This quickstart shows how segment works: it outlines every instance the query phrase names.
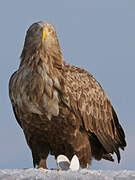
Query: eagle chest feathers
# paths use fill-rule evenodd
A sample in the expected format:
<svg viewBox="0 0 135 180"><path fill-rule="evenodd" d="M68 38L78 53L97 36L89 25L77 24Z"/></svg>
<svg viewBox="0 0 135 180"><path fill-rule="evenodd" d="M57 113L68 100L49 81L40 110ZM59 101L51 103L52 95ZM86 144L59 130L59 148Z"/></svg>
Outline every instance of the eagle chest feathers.
<svg viewBox="0 0 135 180"><path fill-rule="evenodd" d="M47 58L44 60L40 59L36 60L32 60L31 64L29 59L29 63L27 66L23 65L19 70L17 74L13 80L13 96L16 102L16 104L20 109L23 112L31 113L35 113L41 115L46 115L50 121L52 116L58 116L59 112L59 102L58 91L61 87L59 80L56 74L58 74L58 73L57 69L53 69L53 71L51 71L52 68L48 66L52 66L48 63L44 63Z"/></svg>
<svg viewBox="0 0 135 180"><path fill-rule="evenodd" d="M23 50L21 56L21 62L18 70L11 76L9 84L9 94L16 119L23 130L28 144L32 152L34 168L36 166L46 168L46 160L49 153L53 154L56 157L61 154L66 155L71 160L74 154L78 155L81 167L87 167L93 157L97 160L105 159L108 160L113 161L111 154L116 153L118 162L121 160L119 148L123 150L126 145L125 134L120 124L117 116L106 94L100 85L91 74L83 69L68 64L63 60L56 33L54 26L46 22L39 22L33 24L28 30L26 36Z"/></svg>

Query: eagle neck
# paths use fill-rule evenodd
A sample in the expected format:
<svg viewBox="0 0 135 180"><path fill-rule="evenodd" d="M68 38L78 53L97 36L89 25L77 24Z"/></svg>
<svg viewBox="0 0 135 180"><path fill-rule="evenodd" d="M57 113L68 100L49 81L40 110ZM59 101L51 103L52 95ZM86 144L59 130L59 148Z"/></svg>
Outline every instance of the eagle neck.
<svg viewBox="0 0 135 180"><path fill-rule="evenodd" d="M63 62L62 54L60 48L50 51L49 49L47 50L46 51L44 47L43 47L29 51L26 52L27 47L26 49L25 45L22 52L20 59L21 57L20 67L25 64L27 65L28 64L35 63L33 64L38 63L36 62L40 59L45 62L48 63L48 62L53 64L55 65L59 64L57 65L61 65Z"/></svg>

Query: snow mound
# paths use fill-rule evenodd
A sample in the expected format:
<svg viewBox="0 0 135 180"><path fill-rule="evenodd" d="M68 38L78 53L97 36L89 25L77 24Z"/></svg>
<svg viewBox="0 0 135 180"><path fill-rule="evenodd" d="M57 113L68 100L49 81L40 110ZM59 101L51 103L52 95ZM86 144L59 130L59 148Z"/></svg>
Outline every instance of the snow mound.
<svg viewBox="0 0 135 180"><path fill-rule="evenodd" d="M95 170L91 170L83 169L79 171L75 172L68 170L69 171L47 170L29 169L20 170L18 169L1 169L0 172L0 180L135 180L135 170L133 171L129 170L113 171Z"/></svg>

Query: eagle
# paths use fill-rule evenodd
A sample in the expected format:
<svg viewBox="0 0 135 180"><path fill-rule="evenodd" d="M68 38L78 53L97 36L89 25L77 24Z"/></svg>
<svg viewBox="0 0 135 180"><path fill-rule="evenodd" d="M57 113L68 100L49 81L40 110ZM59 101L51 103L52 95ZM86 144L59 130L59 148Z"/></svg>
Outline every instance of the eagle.
<svg viewBox="0 0 135 180"><path fill-rule="evenodd" d="M116 113L108 97L101 86L89 72L79 67L69 64L64 61L56 33L54 25L47 22L40 21L35 23L30 26L26 34L24 45L20 58L21 60L18 70L12 74L9 83L9 95L13 109L14 114L16 119L23 131L28 145L32 153L34 167L46 169L47 165L46 161L49 154L54 155L56 159L61 154L67 156L70 161L75 154L78 157L81 167L86 168L91 162L93 158L97 160L105 159L110 161L114 161L112 154L116 153L118 162L120 162L120 149L124 150L126 145L125 134L120 124Z"/></svg>

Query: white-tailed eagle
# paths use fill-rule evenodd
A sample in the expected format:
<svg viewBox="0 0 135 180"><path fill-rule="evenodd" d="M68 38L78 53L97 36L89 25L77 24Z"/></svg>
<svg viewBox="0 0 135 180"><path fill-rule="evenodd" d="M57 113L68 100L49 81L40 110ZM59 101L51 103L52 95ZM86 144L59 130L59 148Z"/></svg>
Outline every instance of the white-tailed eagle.
<svg viewBox="0 0 135 180"><path fill-rule="evenodd" d="M46 160L49 153L56 157L61 154L66 155L71 160L74 154L79 158L81 167L85 169L91 161L92 157L98 160L105 159L113 161L111 154L116 153L118 161L120 161L120 155L119 148L123 149L126 146L125 135L114 109L111 104L106 94L100 85L89 72L81 68L66 63L63 59L61 51L54 26L46 22L37 22L30 26L27 32L24 45L21 56L21 62L17 71L11 76L9 84L9 93L14 112L16 119L23 130L27 142L32 152L34 168L36 165L40 168L46 168Z"/></svg>

